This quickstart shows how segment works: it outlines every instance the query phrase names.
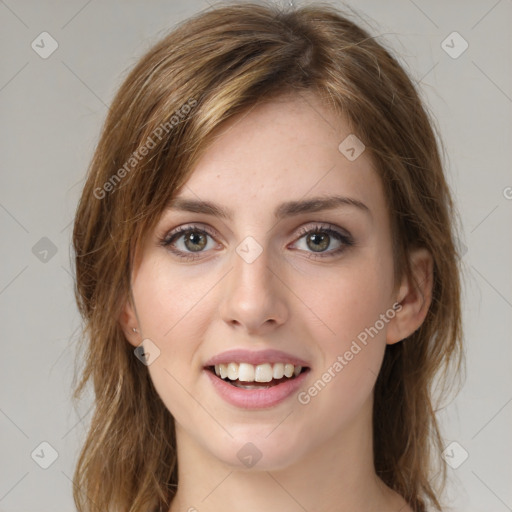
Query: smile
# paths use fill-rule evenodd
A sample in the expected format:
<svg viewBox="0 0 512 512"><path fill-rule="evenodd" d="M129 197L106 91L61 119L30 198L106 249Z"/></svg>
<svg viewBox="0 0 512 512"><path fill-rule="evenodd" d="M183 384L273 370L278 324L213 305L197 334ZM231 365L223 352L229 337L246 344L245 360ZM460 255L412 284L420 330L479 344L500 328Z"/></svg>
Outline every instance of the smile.
<svg viewBox="0 0 512 512"><path fill-rule="evenodd" d="M242 409L259 409L273 407L284 401L293 394L297 392L309 372L309 368L289 363L281 363L253 365L248 363L227 363L206 367L205 371L217 393L230 404Z"/></svg>
<svg viewBox="0 0 512 512"><path fill-rule="evenodd" d="M216 375L234 385L238 387L243 387L250 389L257 387L262 388L259 384L266 383L268 387L278 384L281 380L296 377L302 372L303 368L301 365L294 365L290 363L267 363L255 365L246 362L240 363L232 362L225 364L217 364L213 367ZM257 385L244 386L242 382L253 383Z"/></svg>

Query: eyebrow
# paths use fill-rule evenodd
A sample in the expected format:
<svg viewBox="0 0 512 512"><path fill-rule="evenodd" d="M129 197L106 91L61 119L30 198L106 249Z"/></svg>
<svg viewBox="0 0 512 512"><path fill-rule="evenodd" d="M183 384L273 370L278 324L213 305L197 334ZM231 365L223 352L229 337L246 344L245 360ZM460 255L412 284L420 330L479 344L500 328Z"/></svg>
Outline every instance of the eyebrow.
<svg viewBox="0 0 512 512"><path fill-rule="evenodd" d="M310 213L333 209L340 207L354 207L366 213L371 217L371 211L364 203L354 198L336 195L324 197L316 197L306 200L289 201L280 204L274 211L274 218L278 220L305 213ZM167 209L196 213L200 213L215 216L227 220L232 220L233 216L233 212L218 204L209 201L181 198L178 197L170 200L167 205Z"/></svg>

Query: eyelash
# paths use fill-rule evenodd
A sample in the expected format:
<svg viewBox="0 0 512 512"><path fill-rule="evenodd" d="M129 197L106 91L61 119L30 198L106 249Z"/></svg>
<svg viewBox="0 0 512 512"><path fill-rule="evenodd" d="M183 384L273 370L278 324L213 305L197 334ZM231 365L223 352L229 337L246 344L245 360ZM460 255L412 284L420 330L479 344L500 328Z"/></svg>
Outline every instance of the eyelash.
<svg viewBox="0 0 512 512"><path fill-rule="evenodd" d="M326 234L342 243L340 247L334 250L316 253L314 252L308 252L308 258L313 259L319 259L333 257L341 253L349 247L354 245L355 242L351 236L343 233L336 229L331 225L317 225L312 228L302 228L296 242L307 235L321 233ZM185 253L173 247L172 244L182 236L189 233L199 233L214 239L216 235L206 227L202 228L197 225L188 225L186 226L181 226L165 236L159 242L161 246L165 247L182 260L193 261L201 257L200 254L205 251L198 251L197 254L189 253Z"/></svg>

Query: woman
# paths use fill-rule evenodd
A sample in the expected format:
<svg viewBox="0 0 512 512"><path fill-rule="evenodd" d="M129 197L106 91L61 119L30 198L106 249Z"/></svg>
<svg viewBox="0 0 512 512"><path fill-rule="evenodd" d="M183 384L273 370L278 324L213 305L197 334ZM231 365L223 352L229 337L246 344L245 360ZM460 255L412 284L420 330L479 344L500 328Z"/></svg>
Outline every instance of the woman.
<svg viewBox="0 0 512 512"><path fill-rule="evenodd" d="M286 10L260 4L236 4L218 7L191 18L148 51L125 80L111 106L76 213L73 242L76 255L76 298L85 321L86 365L75 394L77 399L89 379L94 383L96 411L75 472L75 501L79 510L159 511L214 511L229 508L284 511L440 511L444 466L438 462L443 445L436 421L434 396L453 364L461 365L460 287L453 227L454 210L431 123L410 79L386 49L332 7L316 5Z"/></svg>

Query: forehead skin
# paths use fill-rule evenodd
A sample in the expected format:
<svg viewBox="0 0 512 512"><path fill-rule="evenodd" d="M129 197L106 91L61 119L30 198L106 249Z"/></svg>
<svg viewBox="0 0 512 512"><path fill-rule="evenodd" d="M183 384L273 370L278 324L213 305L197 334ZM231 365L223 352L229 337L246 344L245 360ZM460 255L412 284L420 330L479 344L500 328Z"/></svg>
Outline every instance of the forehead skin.
<svg viewBox="0 0 512 512"><path fill-rule="evenodd" d="M246 112L231 118L218 128L213 142L195 167L189 180L176 195L190 199L215 201L214 197L229 198L230 209L234 210L237 219L249 229L255 220L274 225L273 213L276 206L282 201L301 200L336 194L354 198L367 205L371 213L368 219L389 233L389 211L384 195L382 184L367 151L351 162L337 149L341 142L352 133L347 120L338 118L312 93L284 95L270 101L261 102ZM258 207L258 215L253 215L254 206ZM205 190L210 197L202 197Z"/></svg>

